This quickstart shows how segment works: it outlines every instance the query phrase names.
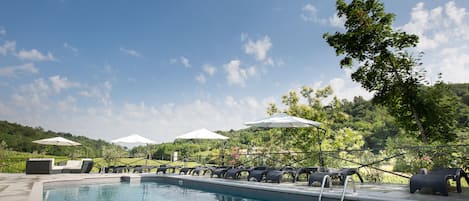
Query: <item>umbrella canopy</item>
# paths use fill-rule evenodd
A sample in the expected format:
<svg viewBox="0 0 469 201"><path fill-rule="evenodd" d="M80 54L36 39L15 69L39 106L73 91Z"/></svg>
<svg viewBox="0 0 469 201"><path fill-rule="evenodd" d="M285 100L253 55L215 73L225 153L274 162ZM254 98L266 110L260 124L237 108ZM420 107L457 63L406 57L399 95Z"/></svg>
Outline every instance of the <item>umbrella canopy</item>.
<svg viewBox="0 0 469 201"><path fill-rule="evenodd" d="M156 144L156 142L152 140L148 139L137 134L132 134L132 135L125 137L120 138L110 141L113 143L118 143L135 144Z"/></svg>
<svg viewBox="0 0 469 201"><path fill-rule="evenodd" d="M32 141L34 143L48 145L66 146L76 146L81 145L80 143L76 142L60 137L53 137L55 138L50 138L38 140Z"/></svg>
<svg viewBox="0 0 469 201"><path fill-rule="evenodd" d="M321 124L318 122L298 117L292 116L282 113L280 113L267 118L256 121L249 122L245 122L245 125L250 126L258 127L273 128L280 128L301 127L320 127Z"/></svg>
<svg viewBox="0 0 469 201"><path fill-rule="evenodd" d="M224 140L229 139L228 137L215 133L204 128L202 129L197 130L181 135L176 137L176 139L217 139Z"/></svg>
<svg viewBox="0 0 469 201"><path fill-rule="evenodd" d="M320 132L325 132L327 131L321 128L320 127L321 123L314 121L310 120L288 115L283 113L280 113L264 119L256 121L250 122L245 122L245 125L249 126L269 128L297 128L316 127L318 131L319 156L320 165L323 167L324 163L322 155L322 149L321 147L322 141L320 137Z"/></svg>

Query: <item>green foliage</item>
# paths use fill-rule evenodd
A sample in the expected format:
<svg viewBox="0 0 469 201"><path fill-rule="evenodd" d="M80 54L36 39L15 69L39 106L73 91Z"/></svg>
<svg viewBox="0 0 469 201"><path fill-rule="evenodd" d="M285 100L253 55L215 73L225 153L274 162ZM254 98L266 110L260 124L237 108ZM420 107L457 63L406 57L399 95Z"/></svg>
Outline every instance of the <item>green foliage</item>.
<svg viewBox="0 0 469 201"><path fill-rule="evenodd" d="M332 87L328 86L322 89L314 89L305 85L300 91L300 97L295 91L291 91L282 97L282 102L286 107L282 112L287 114L317 121L322 123L321 127L328 131L324 134L314 128L297 128L269 129L271 140L264 144L268 147L270 152L275 151L277 152L286 150L291 151L297 150L302 152L319 153L319 140L323 141L321 149L326 150L359 149L364 145L362 132L358 132L347 126L345 122L349 121L350 116L344 112L343 105L335 96L332 101L327 105L323 105L322 101L331 97L333 93ZM309 160L303 160L300 165L311 164L319 165L318 154L313 154ZM295 160L292 158L284 157L283 161L290 164L289 160Z"/></svg>
<svg viewBox="0 0 469 201"><path fill-rule="evenodd" d="M6 164L6 162L5 162L8 156L8 146L4 141L0 141L0 171L1 173L3 168Z"/></svg>
<svg viewBox="0 0 469 201"><path fill-rule="evenodd" d="M108 166L117 164L116 163L118 158L128 157L128 152L125 151L121 146L115 145L114 144L112 145L104 146L102 149L102 156L107 165Z"/></svg>
<svg viewBox="0 0 469 201"><path fill-rule="evenodd" d="M419 137L425 144L435 141L449 142L455 140L455 134L452 130L454 126L454 110L450 106L456 103L453 97L449 94L444 94L440 84L430 88L422 86L426 83L424 72L416 68L421 65L420 61L421 53L416 57L409 51L418 44L418 37L413 34L393 30L392 25L394 14L385 12L383 4L376 0L354 0L348 3L343 0L337 0L336 5L338 16L346 18L345 27L347 32L343 33L337 32L333 34L325 33L324 37L329 45L335 49L337 55L345 55L340 62L340 67L354 67L354 61L358 63L357 70L351 74L353 80L360 83L362 87L374 94L374 101L387 107L391 115L395 117L397 122L410 133L419 132L415 136Z"/></svg>
<svg viewBox="0 0 469 201"><path fill-rule="evenodd" d="M34 128L4 121L0 121L0 140L4 141L13 151L26 152L30 153L34 152L59 156L89 157L101 157L101 147L110 145L109 143L103 140L95 140L82 136L77 136L67 133L63 133L50 131L46 131L40 127ZM70 147L64 147L43 145L32 143L32 141L46 138L57 137L63 137L82 144L82 146Z"/></svg>

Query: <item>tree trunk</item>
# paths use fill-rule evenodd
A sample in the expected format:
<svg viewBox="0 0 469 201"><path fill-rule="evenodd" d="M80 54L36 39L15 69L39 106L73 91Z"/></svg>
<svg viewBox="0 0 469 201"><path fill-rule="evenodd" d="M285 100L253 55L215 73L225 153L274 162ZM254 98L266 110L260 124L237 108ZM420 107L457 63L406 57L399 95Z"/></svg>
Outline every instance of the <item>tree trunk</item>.
<svg viewBox="0 0 469 201"><path fill-rule="evenodd" d="M415 120L421 136L422 140L425 143L423 144L428 144L428 140L426 135L425 130L423 126L421 120L420 122L420 118L415 109L412 105L411 108L413 114L414 120Z"/></svg>
<svg viewBox="0 0 469 201"><path fill-rule="evenodd" d="M416 110L413 103L409 101L409 105L413 116L416 123L421 136L422 140L424 144L428 144L428 139L426 135L425 130L420 119L419 115ZM390 57L389 56L389 61L390 61L393 72L396 77L398 77L398 79L401 85L402 85L403 81L402 77L396 69L396 64L392 58ZM408 93L408 89L407 88L405 93Z"/></svg>

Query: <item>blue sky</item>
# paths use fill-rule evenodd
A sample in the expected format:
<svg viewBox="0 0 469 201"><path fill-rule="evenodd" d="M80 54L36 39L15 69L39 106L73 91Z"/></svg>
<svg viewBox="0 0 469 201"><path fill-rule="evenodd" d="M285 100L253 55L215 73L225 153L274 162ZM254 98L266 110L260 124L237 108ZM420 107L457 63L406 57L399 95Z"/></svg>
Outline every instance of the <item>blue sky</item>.
<svg viewBox="0 0 469 201"><path fill-rule="evenodd" d="M281 95L305 85L320 87L331 85L339 98L350 98L356 95L372 96L350 80L349 71L340 69L334 52L321 37L324 32L343 31L342 19L335 17L334 1L96 1L49 0L45 1L0 1L0 100L0 119L32 126L40 126L47 130L66 132L98 139L110 140L136 133L159 142L172 141L175 136L203 127L212 130L226 130L243 128L243 122L264 117L267 105L271 102L279 103ZM424 63L430 80L435 80L436 75L441 72L445 81L455 83L468 82L469 68L469 1L385 1L386 10L398 15L393 27L420 35L421 41L417 49L425 52Z"/></svg>

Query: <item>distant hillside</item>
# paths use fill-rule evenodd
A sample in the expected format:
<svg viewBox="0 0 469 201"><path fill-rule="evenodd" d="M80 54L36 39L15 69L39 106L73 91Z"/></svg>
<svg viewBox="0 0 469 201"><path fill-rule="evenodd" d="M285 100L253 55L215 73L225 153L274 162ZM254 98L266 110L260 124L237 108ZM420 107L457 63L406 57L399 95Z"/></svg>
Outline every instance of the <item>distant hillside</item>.
<svg viewBox="0 0 469 201"><path fill-rule="evenodd" d="M82 156L85 157L100 157L102 148L104 146L110 145L109 143L103 140L96 140L81 136L76 136L69 133L63 133L59 132L47 131L39 127L35 128L5 121L0 121L0 140L5 142L10 150L22 152L28 152L46 153L50 155L63 156L67 156L73 154L78 157ZM40 145L31 142L35 140L54 137L58 137L58 136L81 143L83 146L71 147L62 147L46 145Z"/></svg>

